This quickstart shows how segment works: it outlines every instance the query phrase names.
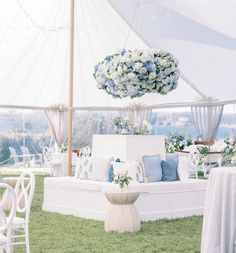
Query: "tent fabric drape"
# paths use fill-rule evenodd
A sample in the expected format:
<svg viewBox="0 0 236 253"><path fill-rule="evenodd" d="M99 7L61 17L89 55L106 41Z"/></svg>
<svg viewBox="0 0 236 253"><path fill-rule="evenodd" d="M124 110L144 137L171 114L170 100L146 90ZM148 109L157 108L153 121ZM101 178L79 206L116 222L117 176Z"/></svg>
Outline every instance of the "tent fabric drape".
<svg viewBox="0 0 236 253"><path fill-rule="evenodd" d="M224 106L222 105L214 105L212 106L192 106L191 108L194 124L197 130L200 137L205 141L209 141L214 140L218 131L223 111Z"/></svg>
<svg viewBox="0 0 236 253"><path fill-rule="evenodd" d="M58 105L54 105L56 106L52 106L51 109L44 110L50 127L51 132L58 147L59 147L63 144L64 144L67 138L68 132L68 122L67 111L66 111L64 106Z"/></svg>

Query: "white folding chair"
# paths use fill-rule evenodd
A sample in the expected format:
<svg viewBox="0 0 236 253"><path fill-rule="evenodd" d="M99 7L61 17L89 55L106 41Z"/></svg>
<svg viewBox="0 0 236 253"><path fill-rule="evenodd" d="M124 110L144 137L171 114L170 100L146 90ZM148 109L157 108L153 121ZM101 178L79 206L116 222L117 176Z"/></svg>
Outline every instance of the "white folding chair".
<svg viewBox="0 0 236 253"><path fill-rule="evenodd" d="M15 187L15 191L17 199L16 212L24 215L24 217L19 217L15 216L13 220L13 226L12 224L13 231L11 243L13 245L20 245L25 244L26 246L26 253L30 253L29 232L29 220L31 208L32 201L34 196L35 186L35 176L31 173L23 173L18 179ZM22 242L20 240L23 238Z"/></svg>
<svg viewBox="0 0 236 253"><path fill-rule="evenodd" d="M50 166L50 163L52 159L52 150L48 147L43 147L43 158L44 166Z"/></svg>
<svg viewBox="0 0 236 253"><path fill-rule="evenodd" d="M10 147L9 146L10 156L13 160L14 161L14 165L15 167L19 167L23 165L23 162L19 159L21 158L22 160L22 155L18 155L15 149L16 148Z"/></svg>
<svg viewBox="0 0 236 253"><path fill-rule="evenodd" d="M36 153L38 154L34 154L30 153L29 148L25 146L21 146L21 150L23 154L23 156L24 162L28 163L30 166L32 161L34 167L35 165L35 163L39 163L41 167L42 165L42 154Z"/></svg>
<svg viewBox="0 0 236 253"><path fill-rule="evenodd" d="M5 251L7 253L11 253L11 236L12 230L13 218L15 217L16 211L16 195L14 189L9 185L4 183L0 183L0 190L1 194L0 201L0 248L1 252ZM6 203L8 203L8 210L6 211L4 207L5 207Z"/></svg>
<svg viewBox="0 0 236 253"><path fill-rule="evenodd" d="M30 168L30 163L33 158L34 160L34 155L32 154L30 154L29 149L27 147L23 146L21 146L21 150L23 155L22 154L23 159L23 163L28 165Z"/></svg>

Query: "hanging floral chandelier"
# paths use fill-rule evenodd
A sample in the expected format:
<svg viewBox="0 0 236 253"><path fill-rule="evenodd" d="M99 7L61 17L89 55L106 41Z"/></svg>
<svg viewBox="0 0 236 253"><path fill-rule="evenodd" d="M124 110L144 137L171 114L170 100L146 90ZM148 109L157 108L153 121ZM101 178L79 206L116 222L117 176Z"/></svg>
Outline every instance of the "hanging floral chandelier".
<svg viewBox="0 0 236 253"><path fill-rule="evenodd" d="M104 90L115 98L119 98L132 97L130 98L140 97L147 93L158 93L163 95L168 93L177 87L179 75L178 62L169 52L162 50L149 49L147 50L135 50L133 51L124 49L119 52L109 56L95 66L94 77L97 82L97 87Z"/></svg>

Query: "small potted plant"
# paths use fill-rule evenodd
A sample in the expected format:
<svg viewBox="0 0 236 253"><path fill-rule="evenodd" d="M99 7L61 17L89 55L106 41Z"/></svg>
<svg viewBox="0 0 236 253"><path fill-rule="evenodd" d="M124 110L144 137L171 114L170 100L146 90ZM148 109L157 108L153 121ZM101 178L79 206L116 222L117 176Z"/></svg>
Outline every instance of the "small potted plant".
<svg viewBox="0 0 236 253"><path fill-rule="evenodd" d="M121 190L122 189L126 186L128 186L130 182L132 179L133 178L128 175L128 171L124 172L126 173L118 173L114 175L114 183L120 186Z"/></svg>

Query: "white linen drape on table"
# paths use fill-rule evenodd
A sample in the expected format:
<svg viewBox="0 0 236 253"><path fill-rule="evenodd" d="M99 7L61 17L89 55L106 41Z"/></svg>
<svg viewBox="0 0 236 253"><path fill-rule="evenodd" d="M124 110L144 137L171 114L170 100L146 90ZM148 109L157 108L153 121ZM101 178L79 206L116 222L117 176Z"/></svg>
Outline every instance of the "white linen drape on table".
<svg viewBox="0 0 236 253"><path fill-rule="evenodd" d="M54 106L53 106L49 109L45 110L45 114L46 114L50 129L55 141L59 148L62 144L64 144L67 138L68 132L68 120L67 111L66 111L64 106L60 105L56 105Z"/></svg>
<svg viewBox="0 0 236 253"><path fill-rule="evenodd" d="M205 204L203 224L202 234L201 253L235 253L234 246L236 251L236 167L232 168L228 168L216 168L211 171L209 179L208 187L206 195Z"/></svg>
<svg viewBox="0 0 236 253"><path fill-rule="evenodd" d="M204 141L208 141L213 140L216 136L218 130L222 115L223 111L223 105L212 105L210 106L192 106L191 108L194 124L200 136Z"/></svg>

